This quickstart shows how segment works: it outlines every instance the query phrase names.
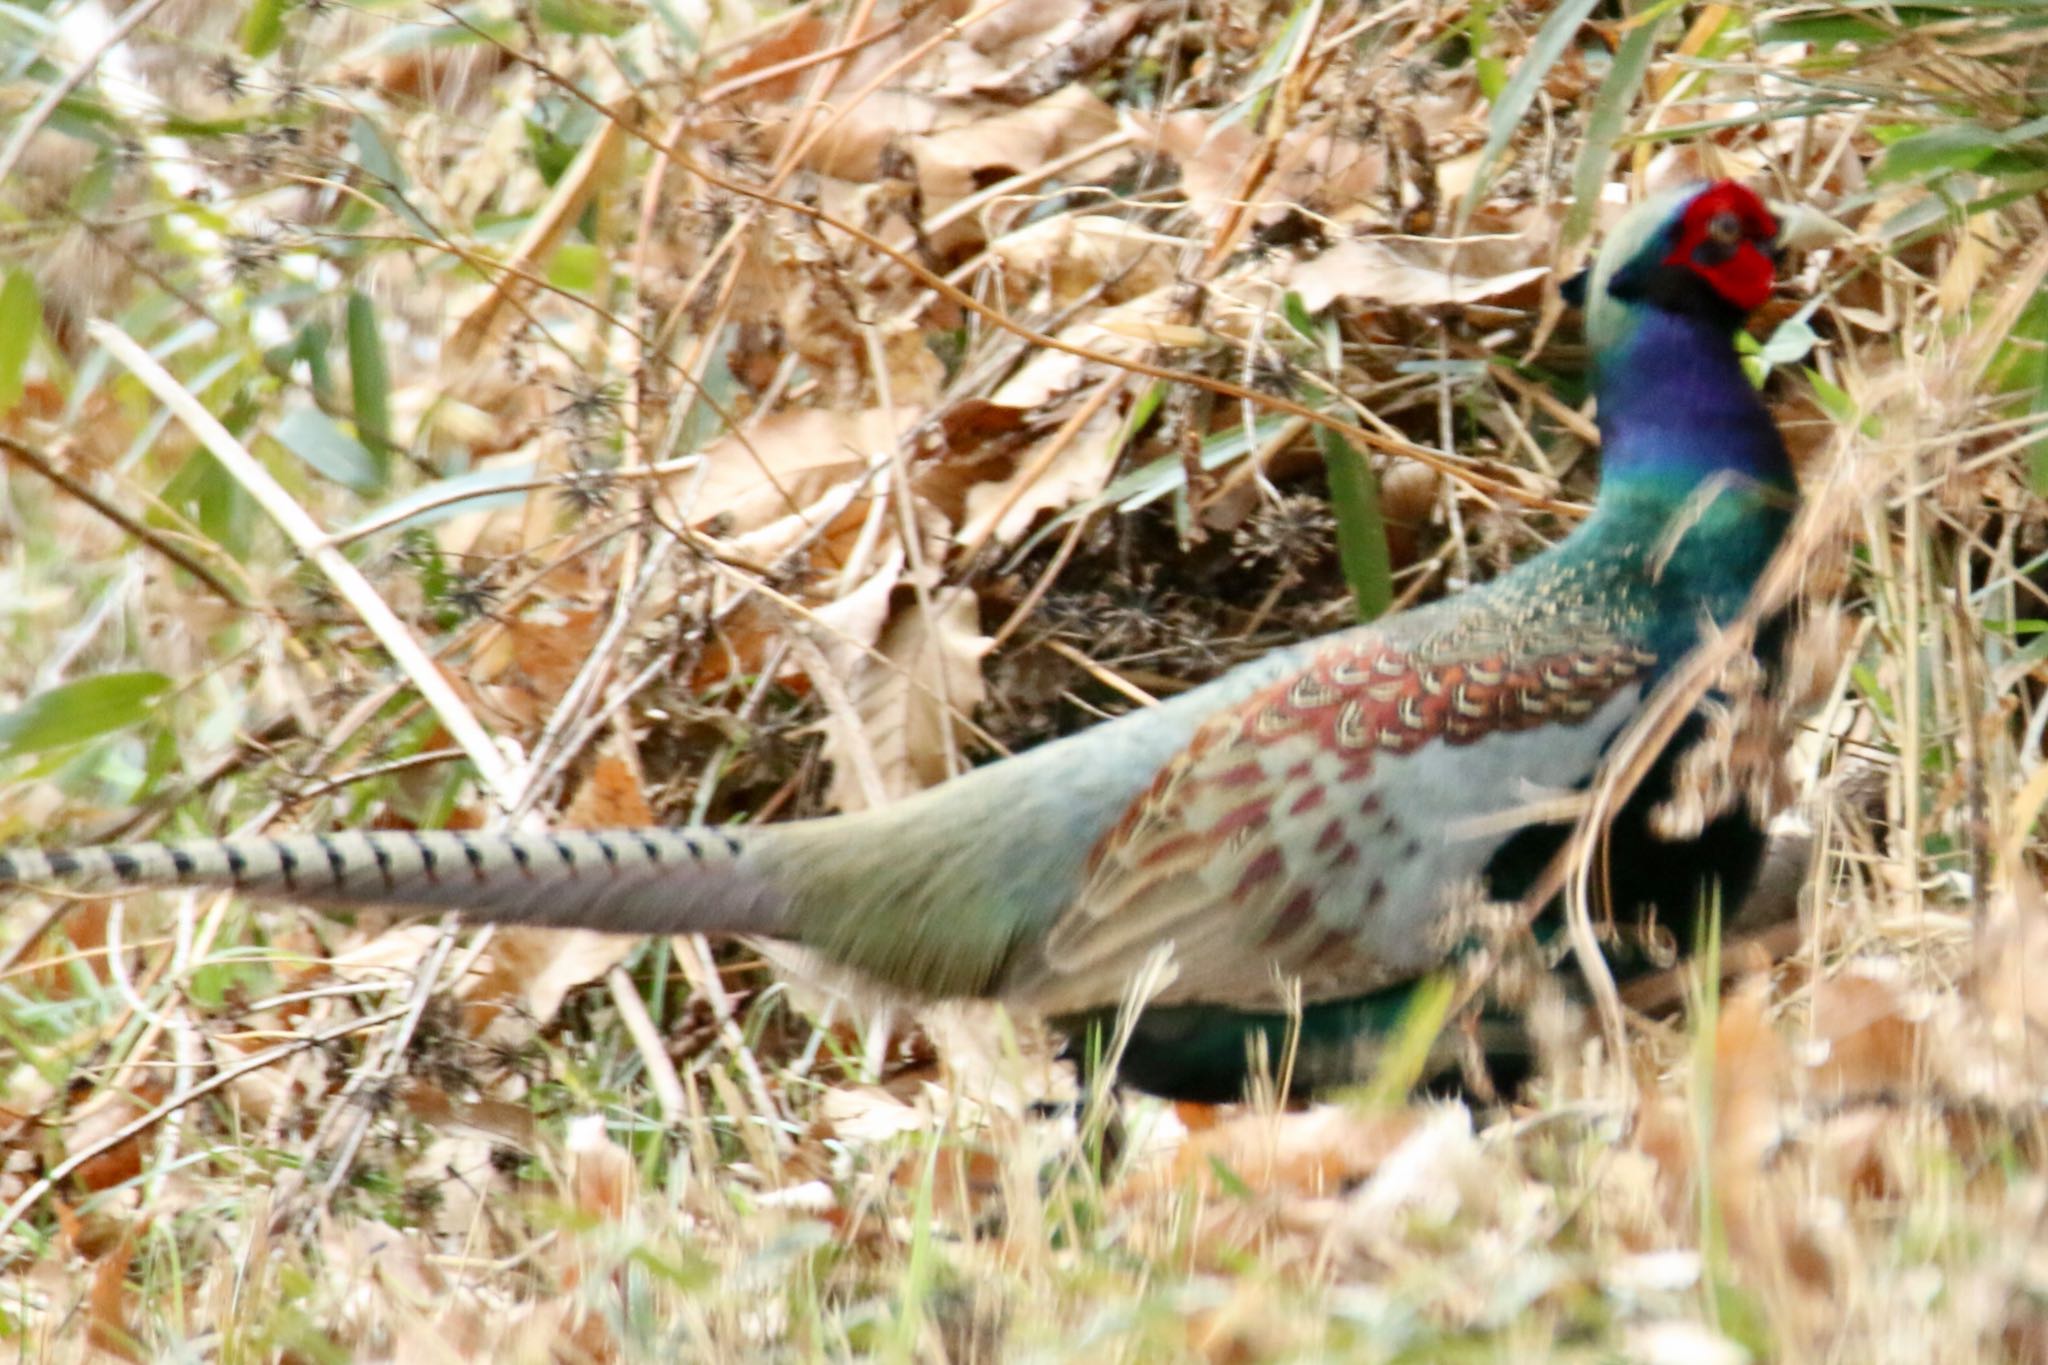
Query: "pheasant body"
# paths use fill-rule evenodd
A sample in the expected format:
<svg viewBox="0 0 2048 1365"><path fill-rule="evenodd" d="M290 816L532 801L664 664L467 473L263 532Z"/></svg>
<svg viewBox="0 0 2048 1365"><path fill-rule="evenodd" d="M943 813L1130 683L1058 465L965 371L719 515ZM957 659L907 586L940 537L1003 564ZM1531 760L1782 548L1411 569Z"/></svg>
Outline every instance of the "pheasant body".
<svg viewBox="0 0 2048 1365"><path fill-rule="evenodd" d="M1312 1085L1357 1074L1360 1038L1385 1030L1416 981L1454 950L1449 915L1458 897L1518 898L1569 831L1543 805L1584 786L1651 686L1713 626L1737 615L1789 521L1792 485L1782 443L1736 360L1733 331L1769 287L1773 219L1749 191L1724 183L1636 211L1592 271L1586 298L1605 455L1599 507L1568 539L1490 583L1439 603L1271 654L1168 702L1004 760L881 810L782 825L533 835L349 834L0 855L0 881L226 882L312 902L458 909L483 920L648 933L718 931L792 940L907 996L1002 998L1043 1014L1077 1037L1108 1023L1133 980L1165 949L1166 974L1133 1028L1121 1075L1142 1088L1198 1100L1235 1098L1247 1078L1247 1040L1263 1036L1278 1058L1290 983L1303 1003L1299 1080ZM1673 748L1658 763L1610 832L1612 904L1653 914L1684 942L1705 886L1738 896L1761 858L1762 832L1736 812L1681 845L1652 840L1647 812L1670 792Z"/></svg>

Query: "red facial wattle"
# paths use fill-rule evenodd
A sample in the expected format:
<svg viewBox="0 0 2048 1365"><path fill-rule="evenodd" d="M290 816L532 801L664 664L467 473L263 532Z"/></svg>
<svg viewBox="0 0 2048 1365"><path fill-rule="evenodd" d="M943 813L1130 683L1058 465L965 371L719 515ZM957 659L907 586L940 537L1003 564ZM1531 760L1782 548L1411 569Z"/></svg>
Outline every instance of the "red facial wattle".
<svg viewBox="0 0 2048 1365"><path fill-rule="evenodd" d="M1780 225L1756 194L1735 181L1721 181L1696 196L1686 208L1675 247L1664 257L1664 264L1681 267L1701 276L1727 302L1746 314L1766 302L1774 283L1774 265L1767 248L1777 235Z"/></svg>

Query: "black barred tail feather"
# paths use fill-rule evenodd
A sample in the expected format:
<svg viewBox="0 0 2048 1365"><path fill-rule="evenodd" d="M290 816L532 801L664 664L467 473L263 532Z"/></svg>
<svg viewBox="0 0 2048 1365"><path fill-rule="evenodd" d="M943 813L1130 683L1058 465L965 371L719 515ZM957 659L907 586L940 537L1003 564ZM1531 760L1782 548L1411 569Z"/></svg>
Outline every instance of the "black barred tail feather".
<svg viewBox="0 0 2048 1365"><path fill-rule="evenodd" d="M767 831L649 829L539 834L416 832L343 833L107 846L46 853L18 849L0 853L0 885L71 887L216 885L322 905L377 905L424 910L456 910L488 922L557 927L595 927L626 934L701 932L783 934L789 899L751 866L750 850Z"/></svg>

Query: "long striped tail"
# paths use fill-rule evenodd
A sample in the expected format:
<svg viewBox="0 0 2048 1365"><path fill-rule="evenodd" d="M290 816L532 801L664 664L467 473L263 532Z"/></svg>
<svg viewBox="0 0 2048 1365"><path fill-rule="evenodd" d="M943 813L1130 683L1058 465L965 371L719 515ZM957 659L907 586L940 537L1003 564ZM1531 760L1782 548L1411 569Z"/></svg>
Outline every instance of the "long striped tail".
<svg viewBox="0 0 2048 1365"><path fill-rule="evenodd" d="M780 832L768 829L649 829L543 834L444 832L358 832L91 847L60 851L0 850L0 886L41 884L72 889L213 885L316 904L458 910L490 922L652 934L695 931L779 936L788 932L789 897L761 868L773 859L760 856Z"/></svg>

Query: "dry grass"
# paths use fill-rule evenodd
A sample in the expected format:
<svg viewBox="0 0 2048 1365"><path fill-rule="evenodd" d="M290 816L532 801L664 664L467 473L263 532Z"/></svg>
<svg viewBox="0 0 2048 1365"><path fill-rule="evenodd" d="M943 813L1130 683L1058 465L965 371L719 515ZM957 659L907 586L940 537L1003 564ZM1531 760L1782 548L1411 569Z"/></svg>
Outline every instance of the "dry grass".
<svg viewBox="0 0 2048 1365"><path fill-rule="evenodd" d="M1785 761L1815 856L1797 946L1630 1028L1619 1059L1579 1019L1557 1018L1548 1073L1515 1108L1410 1103L1233 1112L1195 1133L1160 1105L1128 1105L1129 1154L1111 1176L1036 1101L1070 1089L1029 1027L967 1011L896 1018L726 947L503 932L475 941L204 895L8 905L0 945L0 1341L35 1359L1216 1359L2048 1360L2041 885L2044 460L2031 415L2048 386L2039 43L2027 12L1644 6L1633 26L1582 5L858 4L751 16L728 4L544 4L483 21L421 7L227 7L171 0L51 105L93 35L1 14L0 335L0 697L0 843L274 827L766 818L880 801L1350 617L1352 600L1411 602L1483 577L1565 530L1593 488L1580 352L1554 286L1621 202L1697 174L1737 175L1834 220L1756 330L1815 510L1799 587L1840 625ZM204 445L247 448L368 580L287 536ZM210 439L161 414L176 389L227 425ZM112 361L102 318L155 355Z"/></svg>

